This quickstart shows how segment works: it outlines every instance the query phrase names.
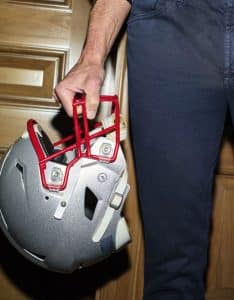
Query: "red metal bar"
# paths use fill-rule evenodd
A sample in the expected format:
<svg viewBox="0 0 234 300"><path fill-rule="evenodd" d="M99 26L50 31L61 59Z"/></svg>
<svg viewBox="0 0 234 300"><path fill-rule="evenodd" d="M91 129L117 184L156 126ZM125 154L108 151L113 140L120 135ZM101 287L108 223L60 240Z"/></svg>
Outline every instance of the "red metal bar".
<svg viewBox="0 0 234 300"><path fill-rule="evenodd" d="M120 143L120 115L118 98L116 95L110 96L105 95L100 97L100 102L112 102L112 110L115 116L114 124L104 129L100 129L100 131L90 134L87 115L85 99L85 95L81 95L81 97L73 99L73 112L74 134L62 139L52 144L56 147L74 139L75 143L64 148L51 155L46 156L43 150L38 137L35 131L34 125L38 123L34 120L30 119L27 123L27 128L29 136L38 158L41 178L43 187L50 190L62 190L66 188L70 170L73 165L82 157L93 159L107 163L110 163L116 160ZM49 184L46 180L45 171L47 162L52 160L57 157L65 153L76 149L76 157L67 164L64 176L63 184L59 185L53 185ZM111 132L115 132L115 146L112 157L107 157L99 155L93 155L91 152L91 140L103 136ZM82 110L83 124L83 132L80 126L80 122L79 118L77 114L77 108L80 106ZM98 122L94 128L100 126L100 122ZM84 151L82 153L82 146L84 147Z"/></svg>

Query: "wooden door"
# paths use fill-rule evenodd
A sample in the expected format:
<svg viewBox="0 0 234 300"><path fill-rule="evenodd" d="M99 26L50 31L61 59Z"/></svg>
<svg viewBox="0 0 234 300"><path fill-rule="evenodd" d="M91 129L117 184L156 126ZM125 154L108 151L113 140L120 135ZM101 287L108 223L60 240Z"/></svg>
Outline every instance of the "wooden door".
<svg viewBox="0 0 234 300"><path fill-rule="evenodd" d="M90 4L88 0L73 1L69 0L19 0L5 1L1 0L0 5L0 154L2 154L11 143L22 134L25 129L26 119L35 118L49 133L54 139L58 137L61 127L66 128L69 123L69 119L61 113L58 106L52 97L52 89L74 63L79 56L85 36ZM1 234L0 239L0 300L34 299L91 299L95 291L91 284L90 275L86 270L70 275L63 275L55 274L42 270L28 262L15 251Z"/></svg>
<svg viewBox="0 0 234 300"><path fill-rule="evenodd" d="M215 180L212 222L212 228L210 244L209 259L209 266L207 276L207 287L206 300L210 300L214 299L221 300L230 300L234 299L234 220L234 130L229 116L227 119L225 129L218 167Z"/></svg>

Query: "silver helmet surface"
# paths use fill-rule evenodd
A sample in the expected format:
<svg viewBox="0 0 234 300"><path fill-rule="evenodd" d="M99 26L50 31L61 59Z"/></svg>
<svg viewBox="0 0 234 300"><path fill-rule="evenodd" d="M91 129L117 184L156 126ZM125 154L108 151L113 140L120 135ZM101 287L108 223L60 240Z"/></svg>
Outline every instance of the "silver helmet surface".
<svg viewBox="0 0 234 300"><path fill-rule="evenodd" d="M118 251L130 241L130 237L126 221L121 212L129 189L127 182L127 172L125 159L119 143L121 136L121 128L119 120L118 98L101 96L101 101L109 101L114 102L114 113L103 121L98 123L94 130L88 131L85 103L81 98L72 104L75 116L77 109L77 105L82 105L83 110L82 129L79 119L74 116L75 133L67 138L53 144L40 126L33 120L28 120L27 131L13 144L0 162L0 226L8 239L17 250L27 258L38 265L52 271L69 273L81 267L93 264L107 257L113 252ZM65 143L69 145L65 147L60 147Z"/></svg>

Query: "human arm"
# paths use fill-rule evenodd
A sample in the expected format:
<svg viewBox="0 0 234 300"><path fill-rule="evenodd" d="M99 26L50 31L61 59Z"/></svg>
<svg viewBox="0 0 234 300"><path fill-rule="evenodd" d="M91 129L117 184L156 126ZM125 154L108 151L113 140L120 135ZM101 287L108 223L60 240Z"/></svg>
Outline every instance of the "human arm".
<svg viewBox="0 0 234 300"><path fill-rule="evenodd" d="M92 10L91 10L89 23L86 40L85 44L80 57L78 61L69 72L66 76L55 88L56 97L60 100L65 110L70 117L72 114L72 100L77 92L84 92L86 95L86 105L89 120L95 117L99 102L100 91L104 80L105 75L104 64L114 42L116 37L121 29L122 25L128 14L131 6L126 0L97 0Z"/></svg>

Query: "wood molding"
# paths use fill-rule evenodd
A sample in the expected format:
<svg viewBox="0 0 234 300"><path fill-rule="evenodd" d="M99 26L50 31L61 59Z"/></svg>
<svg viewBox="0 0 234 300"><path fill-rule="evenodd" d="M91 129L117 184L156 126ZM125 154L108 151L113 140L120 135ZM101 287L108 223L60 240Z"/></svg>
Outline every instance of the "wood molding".
<svg viewBox="0 0 234 300"><path fill-rule="evenodd" d="M91 7L90 1L88 0L78 0L80 1L75 0L72 5L73 11L71 21L71 28L70 43L69 68L71 68L78 60L80 56L86 37L87 28L88 26L89 14ZM79 34L77 34L77 28L79 28Z"/></svg>
<svg viewBox="0 0 234 300"><path fill-rule="evenodd" d="M9 3L14 3L20 5L28 5L42 7L46 8L61 9L69 9L69 11L72 7L72 0L33 0L35 1L29 0L8 0Z"/></svg>
<svg viewBox="0 0 234 300"><path fill-rule="evenodd" d="M0 45L0 70L5 71L5 73L2 72L0 78L0 105L16 106L15 105L43 108L57 108L60 106L53 100L52 93L53 89L57 82L61 80L64 76L67 63L68 51L66 50L43 49L22 47L9 47ZM28 77L34 74L34 77Z"/></svg>
<svg viewBox="0 0 234 300"><path fill-rule="evenodd" d="M234 149L233 142L229 139L224 139L221 150L217 170L217 174L229 175L233 175L234 177Z"/></svg>
<svg viewBox="0 0 234 300"><path fill-rule="evenodd" d="M233 259L234 237L233 233L234 229L233 217L234 211L233 201L234 197L234 179L232 176L216 175L213 210L212 221L212 228L210 244L209 263L207 278L207 291L208 295L213 292L218 293L222 293L227 288L232 288L232 294L234 290L234 263Z"/></svg>
<svg viewBox="0 0 234 300"><path fill-rule="evenodd" d="M226 288L219 291L215 290L212 291L212 290L206 293L205 300L233 300L234 298L234 293L233 289L229 288Z"/></svg>

